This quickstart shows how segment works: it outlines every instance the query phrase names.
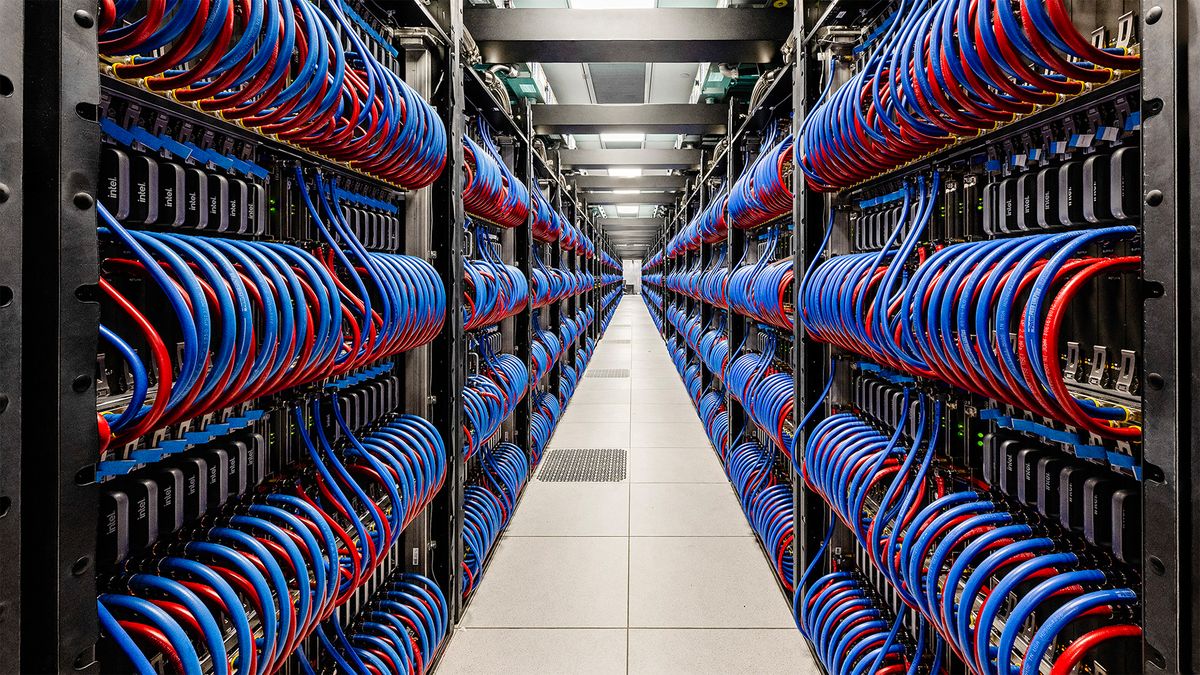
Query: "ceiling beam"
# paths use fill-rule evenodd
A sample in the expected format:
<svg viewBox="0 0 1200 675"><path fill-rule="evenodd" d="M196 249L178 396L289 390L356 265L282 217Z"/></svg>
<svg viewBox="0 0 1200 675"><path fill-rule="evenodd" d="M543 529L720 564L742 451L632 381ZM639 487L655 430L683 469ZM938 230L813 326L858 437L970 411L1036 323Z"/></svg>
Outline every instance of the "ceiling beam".
<svg viewBox="0 0 1200 675"><path fill-rule="evenodd" d="M628 204L660 205L665 204L675 204L680 198L679 194L672 193L652 193L630 194L604 193L584 193L580 195L581 200L591 205Z"/></svg>
<svg viewBox="0 0 1200 675"><path fill-rule="evenodd" d="M688 149L576 149L560 151L560 164L564 167L589 168L605 168L611 166L622 166L652 168L669 168L682 169L699 167L701 160L701 151Z"/></svg>
<svg viewBox="0 0 1200 675"><path fill-rule="evenodd" d="M664 219L658 218L601 218L596 221L598 225L606 231L611 232L617 229L640 228L645 228L655 232L663 226Z"/></svg>
<svg viewBox="0 0 1200 675"><path fill-rule="evenodd" d="M649 103L636 105L540 104L531 106L535 132L541 134L592 134L609 133L684 134L723 134L727 132L728 104L662 104Z"/></svg>
<svg viewBox="0 0 1200 675"><path fill-rule="evenodd" d="M645 176L624 178L620 177L593 175L571 177L577 191L584 192L597 189L651 189L682 190L687 187L687 179L683 176Z"/></svg>
<svg viewBox="0 0 1200 675"><path fill-rule="evenodd" d="M567 9L508 9L468 7L464 9L464 23L478 45L485 63L539 62L545 63L656 62L684 63L688 62L768 63L773 59L789 35L792 22L789 13L760 9L674 8L581 10Z"/></svg>

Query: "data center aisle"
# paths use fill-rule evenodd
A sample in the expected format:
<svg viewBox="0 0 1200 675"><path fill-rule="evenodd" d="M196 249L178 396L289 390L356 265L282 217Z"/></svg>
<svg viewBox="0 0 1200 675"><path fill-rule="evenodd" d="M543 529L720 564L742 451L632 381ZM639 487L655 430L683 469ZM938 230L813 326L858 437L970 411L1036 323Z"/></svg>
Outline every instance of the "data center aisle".
<svg viewBox="0 0 1200 675"><path fill-rule="evenodd" d="M549 448L627 448L627 478L622 482L562 483L533 479L439 667L438 674L489 673L817 673L778 588L645 307L636 297L622 302Z"/></svg>

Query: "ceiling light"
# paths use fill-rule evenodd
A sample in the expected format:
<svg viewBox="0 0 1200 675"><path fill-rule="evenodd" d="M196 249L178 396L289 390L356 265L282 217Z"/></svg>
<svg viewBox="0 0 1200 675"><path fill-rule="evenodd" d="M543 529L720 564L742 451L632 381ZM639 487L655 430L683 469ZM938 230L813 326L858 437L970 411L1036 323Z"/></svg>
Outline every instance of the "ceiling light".
<svg viewBox="0 0 1200 675"><path fill-rule="evenodd" d="M636 205L617 205L616 208L618 215L637 215L639 211L639 207Z"/></svg>
<svg viewBox="0 0 1200 675"><path fill-rule="evenodd" d="M638 167L608 167L608 173L610 177L638 177L642 176L642 168Z"/></svg>
<svg viewBox="0 0 1200 675"><path fill-rule="evenodd" d="M654 8L656 5L656 0L569 0L570 8L579 9L635 9Z"/></svg>
<svg viewBox="0 0 1200 675"><path fill-rule="evenodd" d="M634 189L616 189L611 191L614 194L641 194L640 190Z"/></svg>
<svg viewBox="0 0 1200 675"><path fill-rule="evenodd" d="M640 143L645 141L645 133L601 133L600 138L602 142L636 142Z"/></svg>

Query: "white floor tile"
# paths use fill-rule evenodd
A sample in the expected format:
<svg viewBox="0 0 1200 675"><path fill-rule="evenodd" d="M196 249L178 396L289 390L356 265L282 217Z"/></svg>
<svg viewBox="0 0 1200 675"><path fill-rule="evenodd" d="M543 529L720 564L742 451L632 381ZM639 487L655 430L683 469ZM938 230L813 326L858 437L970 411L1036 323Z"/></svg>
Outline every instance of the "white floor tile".
<svg viewBox="0 0 1200 675"><path fill-rule="evenodd" d="M693 414L691 419L682 421L638 422L631 423L631 444L641 447L706 447L710 444L699 419Z"/></svg>
<svg viewBox="0 0 1200 675"><path fill-rule="evenodd" d="M497 673L528 674L553 673L567 675L617 675L626 672L626 629L527 629L465 628L456 631L437 671L438 675L493 675Z"/></svg>
<svg viewBox="0 0 1200 675"><path fill-rule="evenodd" d="M645 448L631 447L628 457L629 478L632 483L711 483L726 484L727 478L713 450L706 447L684 448Z"/></svg>
<svg viewBox="0 0 1200 675"><path fill-rule="evenodd" d="M751 628L781 628L794 627L790 611L757 544L751 537L632 537L630 541L630 627Z"/></svg>
<svg viewBox="0 0 1200 675"><path fill-rule="evenodd" d="M684 422L696 420L697 424L701 424L695 407L684 393L685 402L679 403L656 403L652 402L630 407L631 422L637 423Z"/></svg>
<svg viewBox="0 0 1200 675"><path fill-rule="evenodd" d="M630 536L752 536L752 532L736 499L728 484L716 483L638 483L630 486Z"/></svg>
<svg viewBox="0 0 1200 675"><path fill-rule="evenodd" d="M585 448L628 448L630 441L630 425L625 422L609 424L591 422L581 423L564 423L558 425L549 444L549 448L566 448L570 447Z"/></svg>
<svg viewBox="0 0 1200 675"><path fill-rule="evenodd" d="M596 423L621 424L628 424L631 420L631 406L627 403L615 403L579 404L572 400L572 404L561 420L562 424Z"/></svg>
<svg viewBox="0 0 1200 675"><path fill-rule="evenodd" d="M586 383L589 389L604 391L613 391L627 389L631 389L631 381L629 377L598 377L594 375L585 374L581 387ZM593 372L601 368L589 368L589 372Z"/></svg>
<svg viewBox="0 0 1200 675"><path fill-rule="evenodd" d="M520 506L507 531L507 536L626 536L629 532L629 482L611 483L544 483L536 480L527 489Z"/></svg>
<svg viewBox="0 0 1200 675"><path fill-rule="evenodd" d="M628 539L615 537L504 537L465 613L463 624L468 627L558 628L599 627L625 627L627 619L628 575Z"/></svg>
<svg viewBox="0 0 1200 675"><path fill-rule="evenodd" d="M628 389L601 391L590 387L582 388L577 389L574 395L569 401L568 410L575 405L602 404L629 404L631 400L632 390Z"/></svg>
<svg viewBox="0 0 1200 675"><path fill-rule="evenodd" d="M657 389L653 390L641 389L631 389L631 402L634 406L653 405L671 405L676 406L685 405L692 406L691 399L681 383L677 389ZM692 417L697 425L702 429L699 419L694 413Z"/></svg>
<svg viewBox="0 0 1200 675"><path fill-rule="evenodd" d="M820 671L799 632L793 628L777 629L634 629L629 632L628 654L630 674L644 675L686 672L690 675L819 675Z"/></svg>

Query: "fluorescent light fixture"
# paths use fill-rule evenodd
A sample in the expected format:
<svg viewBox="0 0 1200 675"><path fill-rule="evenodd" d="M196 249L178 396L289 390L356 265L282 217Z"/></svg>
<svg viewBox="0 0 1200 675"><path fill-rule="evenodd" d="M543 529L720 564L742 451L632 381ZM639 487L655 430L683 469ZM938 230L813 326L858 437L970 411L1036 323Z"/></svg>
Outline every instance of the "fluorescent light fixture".
<svg viewBox="0 0 1200 675"><path fill-rule="evenodd" d="M637 215L639 211L639 207L636 205L617 205L616 208L618 214L627 216L632 215Z"/></svg>
<svg viewBox="0 0 1200 675"><path fill-rule="evenodd" d="M602 142L636 142L640 143L645 141L645 133L601 133L600 138Z"/></svg>
<svg viewBox="0 0 1200 675"><path fill-rule="evenodd" d="M611 191L614 194L640 194L642 191L635 189L616 189Z"/></svg>
<svg viewBox="0 0 1200 675"><path fill-rule="evenodd" d="M612 177L642 177L642 168L638 167L608 167L608 175Z"/></svg>
<svg viewBox="0 0 1200 675"><path fill-rule="evenodd" d="M654 8L656 5L656 0L569 0L570 7L576 9L639 9Z"/></svg>

